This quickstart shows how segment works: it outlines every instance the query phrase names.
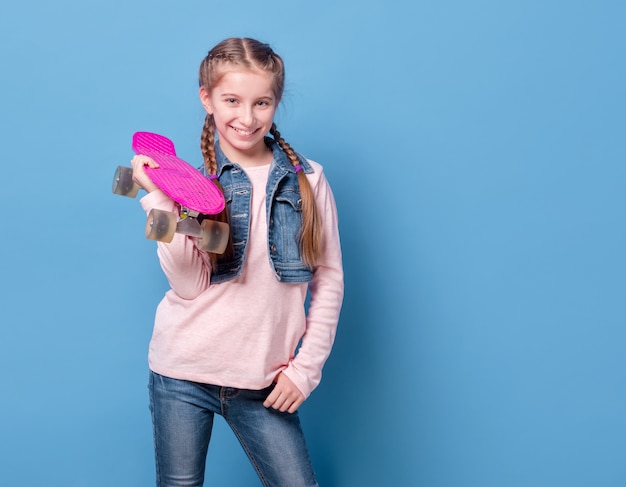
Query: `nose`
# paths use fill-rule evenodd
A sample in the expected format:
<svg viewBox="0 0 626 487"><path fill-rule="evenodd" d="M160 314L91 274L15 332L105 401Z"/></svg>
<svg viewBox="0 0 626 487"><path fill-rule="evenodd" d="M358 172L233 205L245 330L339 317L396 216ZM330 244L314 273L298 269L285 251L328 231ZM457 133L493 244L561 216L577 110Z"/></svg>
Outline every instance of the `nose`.
<svg viewBox="0 0 626 487"><path fill-rule="evenodd" d="M254 118L253 109L252 105L242 105L240 114L240 118L241 122L247 126L248 126L252 125Z"/></svg>

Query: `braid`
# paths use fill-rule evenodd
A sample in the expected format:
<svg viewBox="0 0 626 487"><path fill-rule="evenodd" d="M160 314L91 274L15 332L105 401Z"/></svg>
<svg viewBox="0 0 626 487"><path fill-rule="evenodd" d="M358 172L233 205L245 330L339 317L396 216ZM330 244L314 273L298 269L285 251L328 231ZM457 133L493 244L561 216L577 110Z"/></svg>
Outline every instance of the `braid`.
<svg viewBox="0 0 626 487"><path fill-rule="evenodd" d="M206 115L201 138L201 149L204 159L204 165L208 175L216 174L217 170L217 167L214 148L214 141L215 127L213 117L210 113Z"/></svg>
<svg viewBox="0 0 626 487"><path fill-rule="evenodd" d="M215 137L215 126L213 116L207 113L201 136L201 149L204 160L204 165L208 176L217 174L217 166L214 143ZM213 215L209 218L229 224L229 218L228 209L226 206L223 211L217 215ZM224 256L231 256L234 251L231 237L228 243ZM217 177L213 182L223 194L224 190ZM210 253L211 264L214 266L217 260L216 254Z"/></svg>
<svg viewBox="0 0 626 487"><path fill-rule="evenodd" d="M301 169L297 173L302 205L302 226L300 236L300 246L303 262L311 268L315 266L321 253L321 221L320 221L313 191L307 177ZM270 132L274 139L285 153L294 167L299 165L300 161L297 155L290 145L282 138L276 127L276 123L271 125Z"/></svg>
<svg viewBox="0 0 626 487"><path fill-rule="evenodd" d="M275 123L273 123L270 129L270 132L274 139L279 145L283 150L290 160L293 166L299 165L299 159L295 152L291 147L282 137L279 131L278 131Z"/></svg>

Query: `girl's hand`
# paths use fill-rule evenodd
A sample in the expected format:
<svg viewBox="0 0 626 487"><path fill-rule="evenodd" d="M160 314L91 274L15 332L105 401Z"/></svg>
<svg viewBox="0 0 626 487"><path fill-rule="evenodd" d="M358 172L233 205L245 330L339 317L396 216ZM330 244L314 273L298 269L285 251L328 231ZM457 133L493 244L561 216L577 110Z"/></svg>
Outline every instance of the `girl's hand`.
<svg viewBox="0 0 626 487"><path fill-rule="evenodd" d="M271 407L274 409L284 412L294 413L304 401L305 397L291 380L281 372L278 375L276 379L276 385L263 404L267 408Z"/></svg>
<svg viewBox="0 0 626 487"><path fill-rule="evenodd" d="M149 192L159 189L146 174L143 168L145 165L154 168L159 167L158 163L149 157L141 155L136 155L131 161L131 166L133 170L133 181L143 188L145 191Z"/></svg>

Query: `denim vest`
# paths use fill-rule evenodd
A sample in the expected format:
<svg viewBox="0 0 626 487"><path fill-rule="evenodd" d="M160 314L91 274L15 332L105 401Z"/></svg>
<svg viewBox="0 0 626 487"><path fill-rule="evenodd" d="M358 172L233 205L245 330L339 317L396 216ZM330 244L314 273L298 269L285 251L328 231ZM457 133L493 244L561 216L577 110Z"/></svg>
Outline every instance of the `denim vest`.
<svg viewBox="0 0 626 487"><path fill-rule="evenodd" d="M311 281L313 275L312 270L303 263L300 255L299 238L302 221L300 191L296 172L288 157L274 140L266 137L266 142L273 152L273 160L270 167L266 189L266 207L268 227L267 243L271 266L277 279L285 283L302 283ZM228 160L216 141L215 151L219 181L223 188L227 207L229 212L230 228L234 251L230 259L217 254L217 262L212 270L211 284L226 282L241 275L246 255L250 226L250 212L252 185L244 170L238 165ZM298 156L304 173L312 173L313 169L305 158ZM206 175L206 170L202 166L201 171Z"/></svg>

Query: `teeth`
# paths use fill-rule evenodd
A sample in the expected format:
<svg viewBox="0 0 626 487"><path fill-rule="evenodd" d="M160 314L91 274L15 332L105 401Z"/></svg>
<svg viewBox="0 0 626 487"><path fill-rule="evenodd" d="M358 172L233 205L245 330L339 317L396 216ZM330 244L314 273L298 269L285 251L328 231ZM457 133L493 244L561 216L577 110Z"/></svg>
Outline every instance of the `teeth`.
<svg viewBox="0 0 626 487"><path fill-rule="evenodd" d="M251 135L256 131L246 131L233 127L232 127L236 132L240 134L245 136L250 135Z"/></svg>

